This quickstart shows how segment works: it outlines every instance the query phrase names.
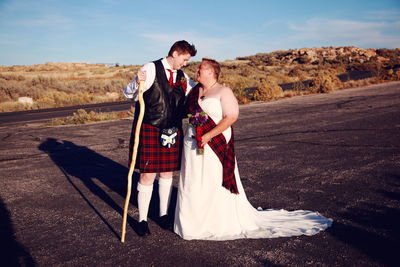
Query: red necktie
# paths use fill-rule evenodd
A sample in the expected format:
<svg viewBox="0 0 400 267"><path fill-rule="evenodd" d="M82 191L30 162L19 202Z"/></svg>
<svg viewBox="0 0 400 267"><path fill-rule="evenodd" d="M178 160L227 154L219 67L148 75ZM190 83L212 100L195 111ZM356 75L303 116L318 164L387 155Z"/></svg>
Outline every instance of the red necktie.
<svg viewBox="0 0 400 267"><path fill-rule="evenodd" d="M166 69L169 71L170 77L169 75L169 80L168 80L170 85L173 86L173 71L169 69Z"/></svg>

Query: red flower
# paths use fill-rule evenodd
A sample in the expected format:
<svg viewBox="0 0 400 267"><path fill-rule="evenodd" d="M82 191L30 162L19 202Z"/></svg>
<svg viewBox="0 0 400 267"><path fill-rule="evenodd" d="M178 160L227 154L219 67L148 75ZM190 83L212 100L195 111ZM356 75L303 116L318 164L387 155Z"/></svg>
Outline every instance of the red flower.
<svg viewBox="0 0 400 267"><path fill-rule="evenodd" d="M194 129L196 129L196 136L195 136L197 148L197 154L201 154L200 155L204 154L204 146L203 148L202 143L203 128L202 126L198 126Z"/></svg>
<svg viewBox="0 0 400 267"><path fill-rule="evenodd" d="M181 87L186 94L187 86L187 82L185 77L182 77L181 80L174 83L174 87Z"/></svg>

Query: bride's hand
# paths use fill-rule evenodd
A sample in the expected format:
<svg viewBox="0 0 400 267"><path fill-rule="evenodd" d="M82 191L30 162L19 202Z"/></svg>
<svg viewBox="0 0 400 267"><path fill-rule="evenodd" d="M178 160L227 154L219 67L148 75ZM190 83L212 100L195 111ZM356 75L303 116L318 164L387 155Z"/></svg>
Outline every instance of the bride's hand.
<svg viewBox="0 0 400 267"><path fill-rule="evenodd" d="M203 135L201 141L202 147L204 147L206 143L207 144L211 139L211 137L209 133L207 133Z"/></svg>

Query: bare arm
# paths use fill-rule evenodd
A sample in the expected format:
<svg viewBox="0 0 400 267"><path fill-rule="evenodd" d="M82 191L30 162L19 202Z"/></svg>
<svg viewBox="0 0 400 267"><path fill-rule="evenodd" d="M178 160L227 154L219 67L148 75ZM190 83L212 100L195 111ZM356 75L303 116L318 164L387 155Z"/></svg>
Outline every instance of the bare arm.
<svg viewBox="0 0 400 267"><path fill-rule="evenodd" d="M207 133L202 136L202 144L203 146L211 140L215 136L221 133L231 126L238 118L239 112L239 106L237 100L232 91L229 87L224 87L221 91L221 98L220 98L222 109L223 114L223 118L217 125L217 126Z"/></svg>

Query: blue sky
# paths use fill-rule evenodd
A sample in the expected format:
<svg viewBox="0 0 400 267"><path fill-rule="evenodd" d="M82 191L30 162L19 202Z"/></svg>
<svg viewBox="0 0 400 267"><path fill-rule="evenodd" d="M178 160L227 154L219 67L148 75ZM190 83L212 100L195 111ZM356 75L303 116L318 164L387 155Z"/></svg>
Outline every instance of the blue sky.
<svg viewBox="0 0 400 267"><path fill-rule="evenodd" d="M68 62L113 63L140 65L166 55L173 42L184 39L195 44L199 54L191 60L197 61L204 57L210 57L221 61L238 57L284 49L309 47L344 46L355 46L363 48L393 48L400 47L400 0L367 0L361 1L343 0L275 0L203 0L199 1L181 0L96 0L59 0L0 0L0 65L28 65L49 62Z"/></svg>

